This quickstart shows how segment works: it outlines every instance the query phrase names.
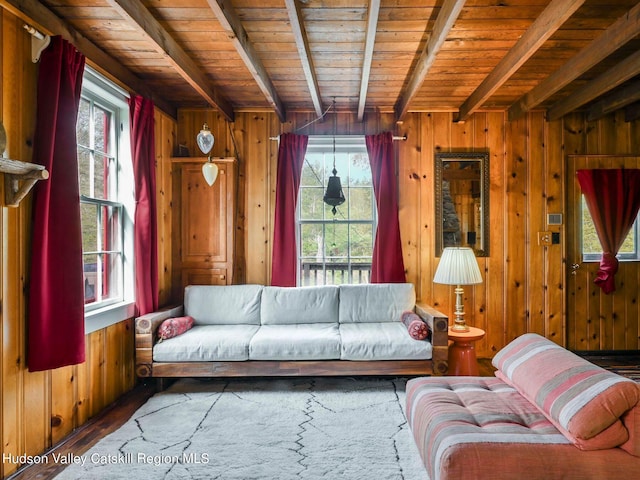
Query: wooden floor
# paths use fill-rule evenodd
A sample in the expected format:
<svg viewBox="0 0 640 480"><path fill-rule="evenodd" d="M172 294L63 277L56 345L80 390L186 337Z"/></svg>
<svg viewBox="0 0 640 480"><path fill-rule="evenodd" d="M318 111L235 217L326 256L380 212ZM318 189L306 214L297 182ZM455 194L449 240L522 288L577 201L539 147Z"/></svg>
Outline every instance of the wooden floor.
<svg viewBox="0 0 640 480"><path fill-rule="evenodd" d="M130 418L132 414L150 398L156 391L155 384L151 383L147 385L140 384L98 415L74 431L65 439L46 453L50 462L24 467L8 477L6 480L47 480L62 472L67 465L55 463L52 458L52 454L68 455L66 454L82 455L101 439L119 428Z"/></svg>
<svg viewBox="0 0 640 480"><path fill-rule="evenodd" d="M47 453L50 457L50 462L46 464L33 465L22 469L10 476L5 480L16 480L49 479L60 473L66 466L54 463L51 457L53 453L65 455L71 453L75 455L82 455L102 438L116 430L125 423L138 408L142 405L157 391L155 383L141 384L125 395L117 402L74 432L70 436ZM640 369L640 355L626 355L584 354L583 357L594 363L604 367L627 367ZM480 376L493 376L495 369L491 363L491 359L482 358L478 360Z"/></svg>

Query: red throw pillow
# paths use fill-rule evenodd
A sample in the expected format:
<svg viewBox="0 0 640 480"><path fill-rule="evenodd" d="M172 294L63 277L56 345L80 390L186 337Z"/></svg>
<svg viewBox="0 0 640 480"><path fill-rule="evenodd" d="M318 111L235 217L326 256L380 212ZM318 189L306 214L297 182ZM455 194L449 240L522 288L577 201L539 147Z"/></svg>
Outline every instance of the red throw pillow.
<svg viewBox="0 0 640 480"><path fill-rule="evenodd" d="M407 327L409 335L414 339L419 340L423 340L427 338L429 333L428 328L425 322L415 313L411 311L406 311L402 313L401 318L402 323Z"/></svg>
<svg viewBox="0 0 640 480"><path fill-rule="evenodd" d="M171 338L184 333L193 327L194 323L194 319L190 316L185 316L179 317L170 318L162 322L157 332L160 341Z"/></svg>

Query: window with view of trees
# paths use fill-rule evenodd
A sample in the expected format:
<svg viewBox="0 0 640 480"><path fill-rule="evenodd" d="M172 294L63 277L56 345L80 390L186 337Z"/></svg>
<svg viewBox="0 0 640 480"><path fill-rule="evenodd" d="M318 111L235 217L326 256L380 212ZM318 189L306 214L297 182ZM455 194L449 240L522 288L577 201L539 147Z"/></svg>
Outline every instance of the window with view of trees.
<svg viewBox="0 0 640 480"><path fill-rule="evenodd" d="M583 261L588 262L599 262L601 258L602 249L595 227L583 194L582 199L582 249ZM638 220L637 218L619 251L617 257L621 261L640 260L640 252L638 247L639 229L640 229Z"/></svg>
<svg viewBox="0 0 640 480"><path fill-rule="evenodd" d="M123 297L123 265L124 206L118 199L118 142L120 133L122 105L113 104L101 96L98 88L93 84L93 88L83 87L79 108L77 124L77 146L82 232L85 306L90 309L121 301ZM85 73L85 82L92 86Z"/></svg>
<svg viewBox="0 0 640 480"><path fill-rule="evenodd" d="M376 209L370 165L363 137L335 137L335 164L346 200L338 209L334 217L332 207L324 203L323 198L334 163L334 137L310 137L303 166L300 186L297 218L299 249L299 284L304 285L319 285L369 282L376 222Z"/></svg>

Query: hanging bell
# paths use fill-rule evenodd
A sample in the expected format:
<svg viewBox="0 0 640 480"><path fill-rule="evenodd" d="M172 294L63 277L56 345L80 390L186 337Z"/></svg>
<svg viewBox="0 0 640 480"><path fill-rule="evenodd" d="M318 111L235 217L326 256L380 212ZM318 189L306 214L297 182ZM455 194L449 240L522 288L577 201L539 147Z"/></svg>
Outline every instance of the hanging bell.
<svg viewBox="0 0 640 480"><path fill-rule="evenodd" d="M337 212L335 207L344 203L345 201L345 197L342 190L341 184L340 177L337 176L337 170L334 168L332 171L333 175L328 179L328 183L326 191L323 199L325 203L333 207L331 210L334 216Z"/></svg>

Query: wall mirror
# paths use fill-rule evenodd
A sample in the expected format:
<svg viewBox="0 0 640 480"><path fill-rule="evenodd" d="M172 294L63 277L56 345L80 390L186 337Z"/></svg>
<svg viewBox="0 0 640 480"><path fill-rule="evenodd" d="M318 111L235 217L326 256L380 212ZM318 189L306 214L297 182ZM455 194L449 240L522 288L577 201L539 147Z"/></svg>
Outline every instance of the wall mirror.
<svg viewBox="0 0 640 480"><path fill-rule="evenodd" d="M463 246L472 248L477 256L489 256L489 153L465 152L463 153L435 153L435 160L436 254L439 258L444 247Z"/></svg>

